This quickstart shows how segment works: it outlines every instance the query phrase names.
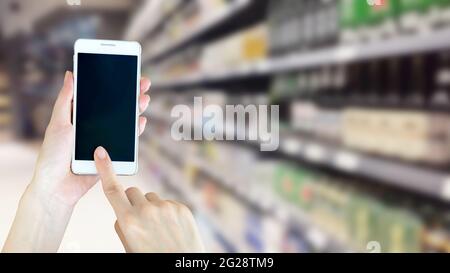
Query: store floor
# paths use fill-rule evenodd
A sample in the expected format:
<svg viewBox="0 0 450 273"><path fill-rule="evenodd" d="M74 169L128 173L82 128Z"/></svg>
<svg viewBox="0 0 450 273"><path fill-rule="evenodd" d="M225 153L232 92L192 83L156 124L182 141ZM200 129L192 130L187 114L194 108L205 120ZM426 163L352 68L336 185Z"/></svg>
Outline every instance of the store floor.
<svg viewBox="0 0 450 273"><path fill-rule="evenodd" d="M68 227L60 249L61 252L122 252L123 248L115 233L113 226L115 219L113 212L103 194L99 183L78 203ZM7 235L11 224L13 220L19 199L30 179L32 175L35 162L40 144L17 142L2 142L0 145L0 191L2 194L0 201L0 245L2 247ZM151 183L147 182L141 174L135 177L120 178L125 187L136 186L146 192L151 191Z"/></svg>

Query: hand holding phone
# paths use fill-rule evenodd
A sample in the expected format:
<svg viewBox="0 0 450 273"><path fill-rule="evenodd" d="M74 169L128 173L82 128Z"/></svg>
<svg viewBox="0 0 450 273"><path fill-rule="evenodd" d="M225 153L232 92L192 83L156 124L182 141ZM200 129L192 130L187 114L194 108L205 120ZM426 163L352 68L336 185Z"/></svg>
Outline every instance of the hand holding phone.
<svg viewBox="0 0 450 273"><path fill-rule="evenodd" d="M2 250L4 252L57 252L74 207L78 201L98 180L98 176L81 176L73 174L70 168L71 164L74 138L72 121L71 121L74 79L71 72L66 72L63 85L54 106L52 116L46 131L45 136L36 164L32 180L21 197L17 212L6 241ZM146 94L150 87L150 80L143 77L140 81L140 89L139 104L140 112L145 112L151 98ZM139 134L144 131L146 123L145 117L139 117Z"/></svg>

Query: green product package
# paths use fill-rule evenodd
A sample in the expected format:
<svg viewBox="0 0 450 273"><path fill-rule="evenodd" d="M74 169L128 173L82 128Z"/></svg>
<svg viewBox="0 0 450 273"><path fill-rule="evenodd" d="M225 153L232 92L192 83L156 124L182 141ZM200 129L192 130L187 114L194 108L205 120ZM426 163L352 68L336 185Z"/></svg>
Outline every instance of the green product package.
<svg viewBox="0 0 450 273"><path fill-rule="evenodd" d="M291 165L284 164L279 166L275 172L275 190L280 196L286 200L303 208L308 208L311 203L313 191L313 186L314 176L309 172L305 170Z"/></svg>
<svg viewBox="0 0 450 273"><path fill-rule="evenodd" d="M416 12L423 13L432 5L440 1L441 2L448 1L446 0L398 0L399 4L400 11L402 14L410 12Z"/></svg>
<svg viewBox="0 0 450 273"><path fill-rule="evenodd" d="M368 23L372 24L376 24L380 23L385 20L393 19L398 15L399 11L399 0L384 0L383 4L381 5L370 5L365 1L358 1L361 2L365 2L368 7Z"/></svg>
<svg viewBox="0 0 450 273"><path fill-rule="evenodd" d="M296 180L297 178L295 173L293 167L286 164L281 164L275 172L275 191L283 198L287 200L292 202L295 198L297 184Z"/></svg>
<svg viewBox="0 0 450 273"><path fill-rule="evenodd" d="M298 85L297 74L293 73L295 74L290 74L286 76L286 86L287 96L290 97L294 95L298 92Z"/></svg>
<svg viewBox="0 0 450 273"><path fill-rule="evenodd" d="M277 75L275 78L271 88L270 94L272 99L276 101L277 100L285 98L290 97L296 93L298 89L297 75L295 74L285 74L281 75Z"/></svg>
<svg viewBox="0 0 450 273"><path fill-rule="evenodd" d="M406 253L411 252L413 253L421 251L421 240L422 224L417 218L406 212L401 210L390 210L386 212L386 220L383 226L385 230L384 235L384 242L383 247L386 252L395 253Z"/></svg>
<svg viewBox="0 0 450 273"><path fill-rule="evenodd" d="M381 252L385 252L384 245L385 245L384 238L383 222L383 218L387 209L383 204L376 200L370 199L370 203L369 204L371 211L372 218L371 221L372 225L370 228L370 236L369 241L365 243L367 244L370 242L376 242L380 244L380 250Z"/></svg>
<svg viewBox="0 0 450 273"><path fill-rule="evenodd" d="M314 195L314 182L317 178L315 176L304 170L298 170L297 173L297 177L296 181L297 183L295 201L301 208L306 209L310 208Z"/></svg>
<svg viewBox="0 0 450 273"><path fill-rule="evenodd" d="M282 80L280 76L275 76L273 80L271 85L270 96L272 101L276 101L282 98Z"/></svg>
<svg viewBox="0 0 450 273"><path fill-rule="evenodd" d="M368 7L365 1L357 0L341 0L339 3L340 22L341 28L349 29L356 28L365 22L364 21L367 17Z"/></svg>
<svg viewBox="0 0 450 273"><path fill-rule="evenodd" d="M350 237L354 244L360 248L365 250L369 242L375 241L381 244L380 239L380 234L378 229L379 225L380 218L380 214L382 211L382 207L365 197L361 196L355 196L350 200L349 210L347 214L349 219L348 220L348 228Z"/></svg>

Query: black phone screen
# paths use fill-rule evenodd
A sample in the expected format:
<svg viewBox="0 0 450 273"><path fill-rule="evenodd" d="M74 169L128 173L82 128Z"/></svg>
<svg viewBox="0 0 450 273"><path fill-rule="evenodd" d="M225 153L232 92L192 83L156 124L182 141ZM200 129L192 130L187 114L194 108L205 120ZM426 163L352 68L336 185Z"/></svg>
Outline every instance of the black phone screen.
<svg viewBox="0 0 450 273"><path fill-rule="evenodd" d="M136 114L137 62L137 56L78 53L76 119L75 160L93 160L93 153L98 146L103 146L108 152L113 161L133 162L135 155Z"/></svg>

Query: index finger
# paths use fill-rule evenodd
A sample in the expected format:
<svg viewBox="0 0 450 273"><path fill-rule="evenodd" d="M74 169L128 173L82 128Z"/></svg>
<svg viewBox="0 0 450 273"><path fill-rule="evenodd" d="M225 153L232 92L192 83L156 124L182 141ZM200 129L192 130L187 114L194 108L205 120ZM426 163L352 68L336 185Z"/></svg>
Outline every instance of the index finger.
<svg viewBox="0 0 450 273"><path fill-rule="evenodd" d="M111 160L106 150L102 147L98 147L95 151L94 156L96 167L102 181L103 190L115 213L118 218L125 213L129 211L132 207L121 184L117 180L117 178L113 168Z"/></svg>

